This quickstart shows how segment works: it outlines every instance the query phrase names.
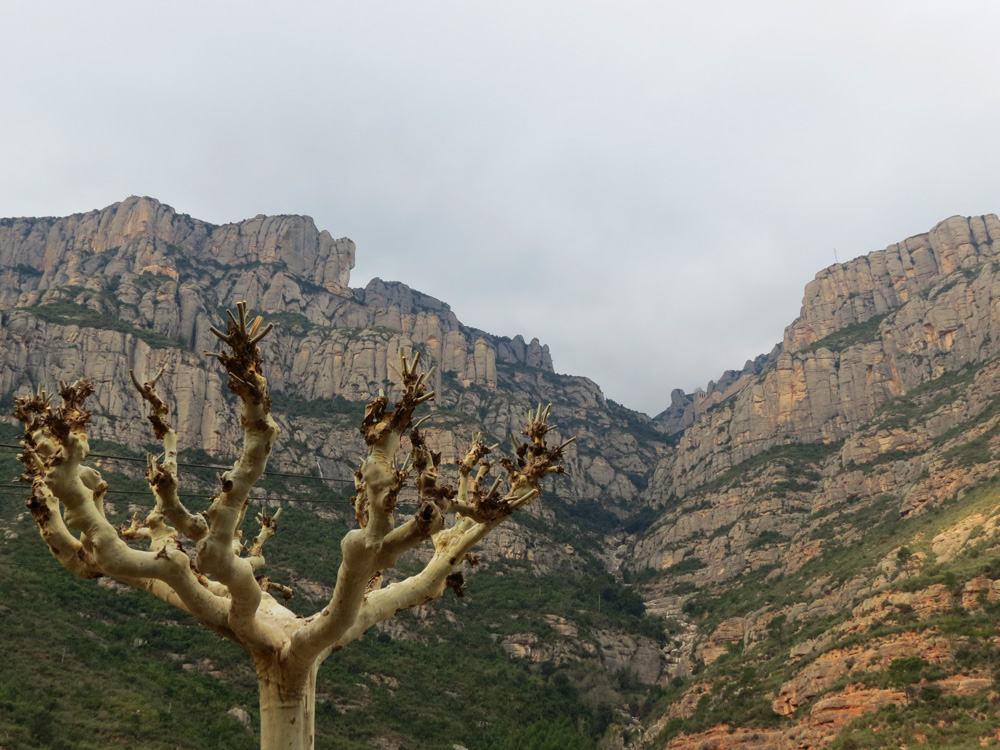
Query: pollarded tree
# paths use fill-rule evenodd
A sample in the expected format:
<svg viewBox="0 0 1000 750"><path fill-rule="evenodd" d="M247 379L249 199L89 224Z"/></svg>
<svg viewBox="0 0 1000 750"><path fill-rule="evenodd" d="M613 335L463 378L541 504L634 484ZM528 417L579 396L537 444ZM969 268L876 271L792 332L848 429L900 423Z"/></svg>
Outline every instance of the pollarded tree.
<svg viewBox="0 0 1000 750"><path fill-rule="evenodd" d="M222 477L222 489L204 513L191 513L178 498L177 435L167 420L169 409L155 389L162 372L144 383L132 375L134 384L150 408L149 418L164 453L148 460L146 476L155 501L149 515L117 530L105 516L103 498L108 487L96 470L84 464L89 451L85 400L94 390L86 379L60 386L61 406L53 407L43 391L16 401L16 417L26 425L21 459L33 492L27 504L51 553L74 575L84 578L109 577L144 590L185 611L207 627L240 645L252 658L259 683L262 749L301 750L314 747L315 676L323 660L396 612L435 600L449 587L460 591L464 581L458 569L474 546L507 517L539 496L539 480L563 469L558 463L566 443L550 448L546 443L548 407L529 413L523 442L515 441L516 457L499 459L508 476L508 488L501 492L501 480L489 481L491 447L477 439L459 463L457 487L439 482L440 455L427 448L413 419L415 408L435 397L417 368L419 354L410 362L400 354L401 396L392 410L384 393L367 404L361 430L370 451L355 475L357 494L352 500L358 525L341 541L342 559L331 599L317 614L303 618L289 610L271 593L288 594L286 588L257 573L264 565L263 547L277 529L277 515L258 514L259 533L247 547L241 537L251 489L261 477L280 430L270 414L271 405L258 344L273 326L261 327L260 316L249 324L244 303L238 304L238 317L230 313L226 333L212 329L230 351L214 354L229 374L229 389L241 399L242 455ZM434 554L420 573L382 587L382 575L405 552L430 539ZM414 515L397 527L394 513L399 492L412 480L421 501ZM404 434L409 436L410 454L401 465L396 461Z"/></svg>

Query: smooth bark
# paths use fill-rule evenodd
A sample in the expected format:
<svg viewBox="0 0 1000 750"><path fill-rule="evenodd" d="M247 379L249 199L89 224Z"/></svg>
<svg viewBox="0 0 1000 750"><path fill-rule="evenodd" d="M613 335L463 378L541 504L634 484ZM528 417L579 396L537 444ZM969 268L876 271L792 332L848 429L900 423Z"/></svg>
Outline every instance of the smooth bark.
<svg viewBox="0 0 1000 750"><path fill-rule="evenodd" d="M314 662L311 668L289 680L277 669L258 670L258 685L261 722L261 750L312 750L315 745L315 713L316 681L319 662Z"/></svg>

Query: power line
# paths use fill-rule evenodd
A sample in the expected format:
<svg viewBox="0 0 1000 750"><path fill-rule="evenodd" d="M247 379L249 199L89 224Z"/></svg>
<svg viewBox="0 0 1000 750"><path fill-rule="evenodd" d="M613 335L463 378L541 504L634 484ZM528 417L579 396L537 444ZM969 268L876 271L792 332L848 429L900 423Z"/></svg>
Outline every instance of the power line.
<svg viewBox="0 0 1000 750"><path fill-rule="evenodd" d="M298 497L294 498L283 497L279 498L263 496L250 496L251 501L258 502L262 504L279 504L283 502L293 503L330 504L347 503L341 499L315 499ZM0 483L0 493L5 492L16 494L30 494L30 487L24 483L9 483ZM127 490L115 489L110 487L106 490L106 494L152 497L151 491ZM178 498L189 498L205 500L209 499L208 494L188 493L178 493Z"/></svg>
<svg viewBox="0 0 1000 750"><path fill-rule="evenodd" d="M265 472L264 477L289 477L313 479L321 481L348 484L353 484L354 480L327 478L318 475L284 472ZM92 457L133 462L146 463L147 459L136 457L90 452L87 456ZM178 461L177 466L182 467L199 468L226 471L232 470L233 466L213 465ZM21 450L23 446L12 444L0 443L0 448L6 449Z"/></svg>
<svg viewBox="0 0 1000 750"><path fill-rule="evenodd" d="M16 490L30 492L30 487L25 483L2 483L0 486L0 491L14 492ZM124 490L113 489L109 487L106 491L106 494L135 495L150 496L150 491ZM204 495L192 493L178 493L178 497L187 498L204 498Z"/></svg>
<svg viewBox="0 0 1000 750"><path fill-rule="evenodd" d="M327 478L321 476L295 473L266 472L262 477L289 477L320 480L319 481L354 485L354 480ZM566 501L577 500L597 500L592 496L573 496L560 494L540 486L543 496ZM145 458L90 452L87 456L107 459L146 463ZM232 466L211 465L186 462L177 462L178 467L187 467L211 469L226 471L231 470ZM12 444L0 443L0 449L15 450L22 450L23 446ZM120 490L113 490L109 488L108 493L115 492L119 494L148 494L144 492ZM203 497L203 495L191 494L179 494L178 497ZM0 484L0 490L4 486ZM258 487L254 489L266 489Z"/></svg>

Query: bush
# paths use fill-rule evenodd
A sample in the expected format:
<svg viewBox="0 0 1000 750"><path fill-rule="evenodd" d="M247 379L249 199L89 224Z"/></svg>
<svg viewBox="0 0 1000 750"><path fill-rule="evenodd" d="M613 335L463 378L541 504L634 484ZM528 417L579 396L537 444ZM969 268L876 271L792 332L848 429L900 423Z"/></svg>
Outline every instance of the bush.
<svg viewBox="0 0 1000 750"><path fill-rule="evenodd" d="M663 574L670 575L682 575L695 572L708 566L704 561L696 557L687 557L679 562L665 569Z"/></svg>

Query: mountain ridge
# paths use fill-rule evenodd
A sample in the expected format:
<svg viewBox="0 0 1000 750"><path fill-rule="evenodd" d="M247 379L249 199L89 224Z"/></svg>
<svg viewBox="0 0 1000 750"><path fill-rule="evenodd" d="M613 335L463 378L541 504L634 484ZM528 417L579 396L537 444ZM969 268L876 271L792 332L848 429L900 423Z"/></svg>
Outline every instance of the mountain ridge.
<svg viewBox="0 0 1000 750"><path fill-rule="evenodd" d="M236 294L277 322L280 332L264 349L283 435L273 466L348 480L362 447L355 430L361 404L378 390L398 387L389 364L398 348L421 353L437 368L428 442L452 461L476 431L501 441L535 401L554 402L560 437L579 437L566 456L569 476L483 550L484 565L516 581L569 581L585 597L589 579L602 576L624 619L608 621L582 605L537 610L519 627L485 625L512 663L569 677L587 711L613 704L601 748L751 747L767 750L850 746L853 719L881 722L880 705L913 713L938 699L911 702L895 670L906 647L922 660L914 681L956 701L979 700L993 683L962 654L990 658L979 642L941 620L954 610L986 629L999 588L1000 491L991 482L1000 467L1000 224L995 216L947 218L927 232L822 271L806 286L802 309L774 350L725 373L698 395L674 391L667 409L653 419L613 403L587 378L555 374L547 346L464 327L447 304L397 283L374 279L363 289L349 288L354 243L319 231L307 216L258 217L231 225L208 225L147 198L131 198L103 210L57 219L0 219L0 404L42 382L88 375L97 381L94 435L138 448L147 440L126 372L169 364L163 384L172 397L184 446L223 455L239 434L220 381L197 352L213 344L208 328ZM428 613L384 633L393 639L422 638ZM348 523L349 516L323 509L312 522ZM323 591L317 572L299 581L306 591ZM979 707L1000 724L997 705Z"/></svg>

